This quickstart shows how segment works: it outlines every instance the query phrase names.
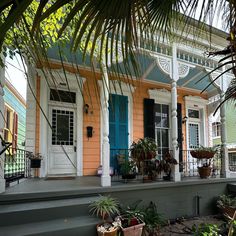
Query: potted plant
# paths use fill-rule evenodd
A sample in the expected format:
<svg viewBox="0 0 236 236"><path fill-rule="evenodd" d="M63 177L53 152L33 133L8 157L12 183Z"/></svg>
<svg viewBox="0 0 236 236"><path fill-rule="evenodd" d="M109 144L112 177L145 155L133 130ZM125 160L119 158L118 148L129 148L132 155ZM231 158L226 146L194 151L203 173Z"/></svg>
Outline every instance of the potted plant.
<svg viewBox="0 0 236 236"><path fill-rule="evenodd" d="M162 217L158 211L155 203L151 201L148 206L144 208L144 216L143 221L144 219L145 225L143 235L147 236L151 236L158 235L159 231L162 226L166 225L166 222Z"/></svg>
<svg viewBox="0 0 236 236"><path fill-rule="evenodd" d="M171 156L170 152L166 152L166 155L165 153L164 157L159 163L157 167L157 172L160 173L163 171L166 175L167 176L163 176L163 179L166 180L171 180L171 174L173 166L178 164L177 160Z"/></svg>
<svg viewBox="0 0 236 236"><path fill-rule="evenodd" d="M210 176L212 168L211 165L211 161L214 156L215 155L217 151L216 148L212 147L206 147L200 146L200 147L190 151L192 157L196 158L199 160L200 166L198 166L198 171L201 179L202 178L207 178Z"/></svg>
<svg viewBox="0 0 236 236"><path fill-rule="evenodd" d="M233 216L236 210L236 197L234 197L230 195L222 195L218 198L217 202L217 206L226 217L234 218L233 217Z"/></svg>
<svg viewBox="0 0 236 236"><path fill-rule="evenodd" d="M126 160L121 164L120 165L120 172L122 176L122 179L126 179L126 180L130 179L134 179L136 176L136 166L134 162L135 161L130 160Z"/></svg>
<svg viewBox="0 0 236 236"><path fill-rule="evenodd" d="M157 145L154 139L148 138L142 138L134 142L133 142L130 148L131 154L132 159L137 163L138 170L144 175L145 173L148 177L149 175L149 174L144 172L150 169L149 166L151 164L150 160L154 159L156 156L157 149Z"/></svg>
<svg viewBox="0 0 236 236"><path fill-rule="evenodd" d="M138 209L138 206L141 201L136 201L135 203L130 206L128 206L125 208L121 209L121 215L116 218L120 223L120 227L123 233L123 236L141 236L142 234L143 228L145 225L145 223L143 221L144 213L142 210Z"/></svg>
<svg viewBox="0 0 236 236"><path fill-rule="evenodd" d="M117 201L113 198L109 196L100 196L100 198L92 203L90 205L90 211L94 214L101 218L102 218L103 222L102 223L97 225L97 232L98 236L116 236L117 234L118 229L119 225L115 222L111 222L112 220L112 215L118 214L119 212L118 205L119 205Z"/></svg>

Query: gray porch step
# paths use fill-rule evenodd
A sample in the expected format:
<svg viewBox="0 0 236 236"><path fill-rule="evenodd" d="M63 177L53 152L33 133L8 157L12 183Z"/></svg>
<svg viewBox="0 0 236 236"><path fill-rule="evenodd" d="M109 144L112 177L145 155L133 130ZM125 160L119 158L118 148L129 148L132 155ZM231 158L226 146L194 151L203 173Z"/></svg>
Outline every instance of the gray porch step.
<svg viewBox="0 0 236 236"><path fill-rule="evenodd" d="M84 236L96 236L96 226L99 222L98 218L91 217L87 217L82 217L64 218L48 221L40 221L32 223L17 225L13 225L4 227L0 227L0 235L9 236L24 236L28 235L47 236ZM11 218L7 220L11 221Z"/></svg>
<svg viewBox="0 0 236 236"><path fill-rule="evenodd" d="M48 221L60 218L67 218L85 216L90 216L89 208L89 204L94 201L99 197L97 196L93 196L91 197L85 197L69 199L55 200L34 202L30 202L15 204L0 205L0 227L3 226L17 225L36 222L41 221Z"/></svg>

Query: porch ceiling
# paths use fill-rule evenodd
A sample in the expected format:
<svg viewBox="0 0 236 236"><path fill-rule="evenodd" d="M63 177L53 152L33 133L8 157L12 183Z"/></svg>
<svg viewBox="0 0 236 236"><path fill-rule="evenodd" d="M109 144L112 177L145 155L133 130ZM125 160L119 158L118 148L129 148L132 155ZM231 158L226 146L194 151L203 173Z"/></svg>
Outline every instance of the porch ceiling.
<svg viewBox="0 0 236 236"><path fill-rule="evenodd" d="M171 80L170 75L163 70L158 63L157 57L152 56L148 53L136 52L135 58L139 65L138 69L142 79L148 80L154 82L165 84L170 84ZM198 81L206 75L208 74L205 68L198 65L194 66L189 64L189 71L186 76L180 78L177 83L179 87L191 89L198 90L199 92L206 88L211 81L211 77L207 76L199 82ZM63 61L80 65L85 66L91 66L91 62L89 57L87 54L84 63L82 59L82 54L79 50L76 54L71 54L69 48L69 44L63 50L62 55ZM123 62L120 62L118 66L119 66L119 73L125 74L128 72L131 76L136 77L136 74L130 62L130 67L126 70ZM47 53L48 53L49 58L61 61L60 56L57 45L49 49ZM214 94L218 93L214 83L207 88L206 92L210 94ZM111 65L108 69L109 72L115 71L117 67ZM171 71L171 64L168 64L166 69ZM171 58L167 56L167 60L171 61ZM96 68L99 68L98 64ZM164 58L161 54L160 56ZM185 61L184 64L187 65Z"/></svg>
<svg viewBox="0 0 236 236"><path fill-rule="evenodd" d="M164 69L160 67L157 57L155 57L145 53L136 53L136 59L139 65L140 75L141 73L141 78L147 80L159 83L169 84L171 83L171 79L170 75L165 71L171 71L171 63L163 65ZM206 69L202 66L189 64L189 70L187 74L179 79L177 83L179 87L197 90L200 92L208 86L212 81L209 75L206 77L207 73ZM210 94L214 94L218 93L217 88L215 84L211 84L207 89L206 92ZM119 65L120 72L125 74L125 67L122 61ZM130 72L133 77L137 76L134 71L131 66L129 73ZM168 56L166 62L172 60ZM112 71L114 68L111 67L110 70ZM184 64L188 66L188 65L185 61ZM203 78L199 83L198 81L202 78ZM182 63L179 59L178 62Z"/></svg>

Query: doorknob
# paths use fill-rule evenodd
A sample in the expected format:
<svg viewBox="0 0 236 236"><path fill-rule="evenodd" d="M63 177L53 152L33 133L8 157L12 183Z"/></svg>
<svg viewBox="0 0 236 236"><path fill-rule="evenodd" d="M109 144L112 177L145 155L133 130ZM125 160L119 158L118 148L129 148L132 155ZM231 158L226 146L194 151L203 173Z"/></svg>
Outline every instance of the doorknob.
<svg viewBox="0 0 236 236"><path fill-rule="evenodd" d="M78 147L74 146L74 152L76 152L77 148Z"/></svg>

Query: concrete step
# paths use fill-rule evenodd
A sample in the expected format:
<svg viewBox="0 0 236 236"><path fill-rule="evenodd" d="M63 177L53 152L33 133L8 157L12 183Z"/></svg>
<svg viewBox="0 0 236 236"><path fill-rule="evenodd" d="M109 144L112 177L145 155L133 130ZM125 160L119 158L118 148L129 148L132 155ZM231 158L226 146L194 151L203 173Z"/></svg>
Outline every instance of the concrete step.
<svg viewBox="0 0 236 236"><path fill-rule="evenodd" d="M0 235L9 236L36 236L79 236L96 236L96 225L100 222L97 218L89 216L84 216L82 217L63 218L47 221L39 221L37 222L18 225L14 225L2 227L0 227Z"/></svg>
<svg viewBox="0 0 236 236"><path fill-rule="evenodd" d="M0 206L0 226L5 226L16 225L41 221L48 221L56 219L63 217L64 218L78 217L83 216L88 216L92 214L89 211L89 205L99 197L97 196L93 196L91 197L84 197L68 199L43 201L35 202L30 202L14 204L6 204Z"/></svg>

